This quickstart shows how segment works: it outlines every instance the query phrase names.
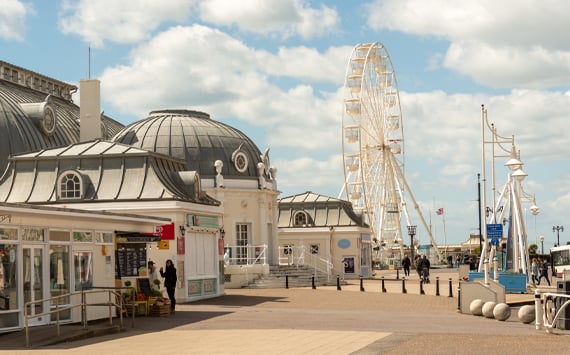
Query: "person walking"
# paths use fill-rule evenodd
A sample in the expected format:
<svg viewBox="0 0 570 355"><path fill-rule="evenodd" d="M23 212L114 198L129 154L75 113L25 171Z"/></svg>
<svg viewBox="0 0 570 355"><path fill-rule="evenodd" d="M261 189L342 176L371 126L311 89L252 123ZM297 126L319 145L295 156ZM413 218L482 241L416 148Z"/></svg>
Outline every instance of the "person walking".
<svg viewBox="0 0 570 355"><path fill-rule="evenodd" d="M426 255L423 255L423 256L420 262L422 275L422 280L426 283L430 283L429 277L430 263L429 259L427 259Z"/></svg>
<svg viewBox="0 0 570 355"><path fill-rule="evenodd" d="M405 255L404 253L404 257L401 262L402 267L404 271L404 276L409 276L409 272L411 264L412 264L411 260L406 253Z"/></svg>
<svg viewBox="0 0 570 355"><path fill-rule="evenodd" d="M545 278L549 286L551 285L548 274L548 265L546 259L544 259L541 266L540 267L540 276L539 276L537 284L540 285L540 282L543 277Z"/></svg>
<svg viewBox="0 0 570 355"><path fill-rule="evenodd" d="M169 298L171 303L170 307L171 309L171 313L174 313L175 309L176 302L175 297L175 289L177 282L177 277L176 270L171 259L166 260L166 264L165 271L161 266L160 271L160 275L165 279L164 284Z"/></svg>
<svg viewBox="0 0 570 355"><path fill-rule="evenodd" d="M540 281L538 279L539 277L539 267L538 260L535 258L533 258L531 265L531 277L533 285L533 286Z"/></svg>

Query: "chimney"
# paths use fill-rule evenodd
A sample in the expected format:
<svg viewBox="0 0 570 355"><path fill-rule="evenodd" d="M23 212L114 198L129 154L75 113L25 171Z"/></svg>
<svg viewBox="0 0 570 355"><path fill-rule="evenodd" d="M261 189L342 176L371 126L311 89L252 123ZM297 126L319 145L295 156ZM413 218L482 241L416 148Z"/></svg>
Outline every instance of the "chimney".
<svg viewBox="0 0 570 355"><path fill-rule="evenodd" d="M80 80L80 142L83 142L92 140L101 139L102 135L101 127L100 92L100 81L95 79Z"/></svg>

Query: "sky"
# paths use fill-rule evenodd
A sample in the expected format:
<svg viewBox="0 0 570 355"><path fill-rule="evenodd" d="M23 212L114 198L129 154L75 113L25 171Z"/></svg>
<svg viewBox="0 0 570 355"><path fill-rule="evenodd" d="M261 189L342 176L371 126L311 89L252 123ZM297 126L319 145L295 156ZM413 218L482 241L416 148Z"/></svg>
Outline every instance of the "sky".
<svg viewBox="0 0 570 355"><path fill-rule="evenodd" d="M276 167L280 198L309 191L337 198L344 182L341 120L346 69L353 47L361 43L380 43L387 49L395 72L403 119L406 179L425 219L429 222L438 244L464 242L479 229L478 192L482 183L482 142L481 105L486 105L488 122L493 123L499 135L513 139L528 177L522 182L527 198L523 204L529 243L540 243L538 236L543 235L545 251L557 241L553 225L568 225L560 235L561 244L569 240L570 180L569 116L570 112L570 41L566 38L569 31L570 6L566 0L506 0L502 1L388 0L315 1L303 0L133 0L127 1L105 0L0 0L0 59L77 86L82 78L101 79L101 107L105 114L126 125L146 117L150 111L164 109L189 109L207 112L213 118L243 131L263 150L270 148L271 165ZM498 190L507 180L506 158L495 152L495 179ZM491 201L491 145L486 143L487 201ZM417 236L422 244L430 243L418 217L411 208L411 223L420 225ZM536 217L529 212L533 196L540 211ZM443 216L434 212L443 207Z"/></svg>

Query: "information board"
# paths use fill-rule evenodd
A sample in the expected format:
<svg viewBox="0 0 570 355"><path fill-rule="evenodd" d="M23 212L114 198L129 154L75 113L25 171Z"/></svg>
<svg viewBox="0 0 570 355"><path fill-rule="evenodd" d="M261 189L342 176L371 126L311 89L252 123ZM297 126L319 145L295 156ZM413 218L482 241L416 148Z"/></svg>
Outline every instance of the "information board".
<svg viewBox="0 0 570 355"><path fill-rule="evenodd" d="M137 292L147 295L151 294L150 293L151 288L149 279L145 277L141 277L143 278L137 278Z"/></svg>
<svg viewBox="0 0 570 355"><path fill-rule="evenodd" d="M118 243L116 253L116 278L127 277L135 277L139 275L139 268L146 268L146 261L147 257L146 252L146 243Z"/></svg>
<svg viewBox="0 0 570 355"><path fill-rule="evenodd" d="M503 225L501 224L487 224L487 238L491 240L491 245L496 246L498 246L503 234Z"/></svg>

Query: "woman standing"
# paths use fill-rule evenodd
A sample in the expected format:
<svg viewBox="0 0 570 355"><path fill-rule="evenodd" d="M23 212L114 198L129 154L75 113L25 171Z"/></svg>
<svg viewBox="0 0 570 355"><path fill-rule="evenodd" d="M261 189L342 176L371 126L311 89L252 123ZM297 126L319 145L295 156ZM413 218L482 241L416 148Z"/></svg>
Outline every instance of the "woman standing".
<svg viewBox="0 0 570 355"><path fill-rule="evenodd" d="M168 259L166 263L165 271L161 266L160 271L160 275L165 279L164 284L169 298L171 303L171 313L174 313L175 309L176 302L175 297L175 289L177 281L176 269L173 264L172 260Z"/></svg>

